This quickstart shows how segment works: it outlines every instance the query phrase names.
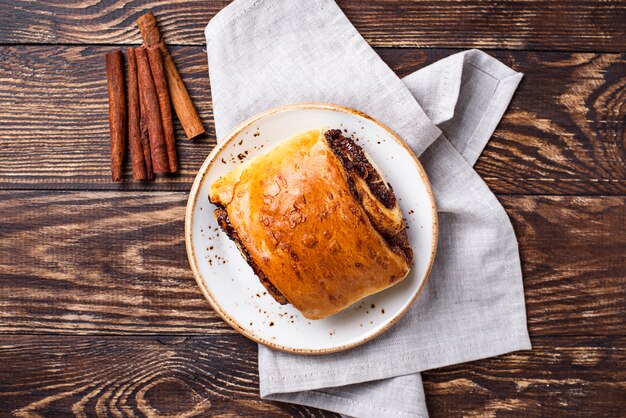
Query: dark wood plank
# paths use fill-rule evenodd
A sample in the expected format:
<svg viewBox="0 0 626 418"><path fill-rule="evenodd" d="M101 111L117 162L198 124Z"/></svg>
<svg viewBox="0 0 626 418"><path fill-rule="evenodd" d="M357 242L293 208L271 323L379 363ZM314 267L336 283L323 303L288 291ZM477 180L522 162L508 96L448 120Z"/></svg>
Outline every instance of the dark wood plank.
<svg viewBox="0 0 626 418"><path fill-rule="evenodd" d="M0 313L5 318L0 327L6 333L36 332L89 333L218 333L234 333L210 308L198 289L187 262L183 237L186 194L166 192L154 193L90 193L0 192L0 214L10 217L0 225L0 263L3 273L0 277L4 291L2 301L6 306Z"/></svg>
<svg viewBox="0 0 626 418"><path fill-rule="evenodd" d="M626 197L570 197L530 196L522 197L504 196L499 198L512 221L519 243L523 272L529 328L531 335L563 335L567 334L624 335L626 331L626 288L624 284L626 269Z"/></svg>
<svg viewBox="0 0 626 418"><path fill-rule="evenodd" d="M107 98L102 55L112 47L0 46L0 161L0 188L75 189L107 189L188 190L198 168L215 143L206 56L200 47L171 48L210 134L192 142L184 140L179 124L177 128L180 174L152 183L132 183L129 164L125 170L126 181L121 184L110 183ZM623 114L626 108L626 54L585 54L495 51L494 55L526 75L505 117L477 165L477 169L494 191L502 194L626 194L626 140ZM453 53L457 50L378 49L384 60L402 76Z"/></svg>
<svg viewBox="0 0 626 418"><path fill-rule="evenodd" d="M100 337L96 338L13 336L0 337L0 358L11 359L0 363L0 415L64 417L71 413L75 416L153 416L189 417L194 416L235 417L338 417L335 414L285 403L263 401L259 399L256 357L256 345L242 337L233 335L229 338L214 337Z"/></svg>
<svg viewBox="0 0 626 418"><path fill-rule="evenodd" d="M193 411L202 416L254 416L335 417L331 413L280 403L258 400L258 377L256 361L256 345L238 335L225 336L168 337L56 336L0 336L0 357L12 360L0 362L0 415L67 416L69 411L80 416L162 415L179 416ZM518 415L537 417L557 414L561 416L619 416L626 407L626 373L622 366L626 360L626 338L622 336L613 338L583 337L533 338L534 349L423 373L430 416L465 417L470 410L475 416Z"/></svg>
<svg viewBox="0 0 626 418"><path fill-rule="evenodd" d="M368 41L377 46L529 49L622 52L626 51L625 38L626 4L619 0L594 1L590 0L562 0L548 3L538 0L495 2L440 0L426 2L410 0L357 1L339 0L339 4L348 17ZM168 42L172 44L200 45L204 43L203 30L210 18L230 2L223 0L203 1L179 0L158 4L148 4L144 1L108 0L86 5L67 4L62 2L38 2L1 0L0 5L0 43L53 43L89 44L134 43L140 40L134 20L148 10L153 10L159 19Z"/></svg>
<svg viewBox="0 0 626 418"><path fill-rule="evenodd" d="M548 416L587 417L614 417L623 416L626 406L626 371L622 365L626 359L626 339L623 334L612 338L583 337L579 338L533 338L533 351L522 351L498 357L422 373L429 412L432 417L535 417L540 418Z"/></svg>
<svg viewBox="0 0 626 418"><path fill-rule="evenodd" d="M234 334L209 307L201 295L189 269L184 247L183 223L186 194L167 192L26 192L0 191L0 254L2 302L0 333L133 334ZM626 227L624 206L626 197L585 197L507 196L501 199L517 230L523 264L529 325L532 336L559 335L606 335L623 334L626 321L626 289L623 282L626 263Z"/></svg>

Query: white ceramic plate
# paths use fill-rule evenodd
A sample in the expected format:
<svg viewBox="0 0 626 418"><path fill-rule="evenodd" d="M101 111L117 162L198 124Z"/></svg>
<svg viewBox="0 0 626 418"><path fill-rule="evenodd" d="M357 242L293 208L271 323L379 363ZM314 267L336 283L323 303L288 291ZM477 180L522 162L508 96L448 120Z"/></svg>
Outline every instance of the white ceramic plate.
<svg viewBox="0 0 626 418"><path fill-rule="evenodd" d="M341 351L366 342L387 329L403 315L416 298L427 278L434 259L437 239L437 217L434 199L424 170L414 155L391 130L371 118L352 109L334 105L311 103L301 103L273 109L254 117L237 128L211 152L196 177L188 201L185 225L186 248L192 271L205 297L222 318L238 331L253 340L278 350L307 354L319 354ZM392 185L407 223L409 241L414 251L414 264L407 278L398 284L382 292L366 298L342 312L322 320L308 320L290 305L280 306L267 292L232 242L219 228L213 216L214 207L208 200L210 185L217 179L245 161L267 151L270 147L300 131L319 127L340 128L349 136L354 134L360 144L380 168L387 181Z"/></svg>

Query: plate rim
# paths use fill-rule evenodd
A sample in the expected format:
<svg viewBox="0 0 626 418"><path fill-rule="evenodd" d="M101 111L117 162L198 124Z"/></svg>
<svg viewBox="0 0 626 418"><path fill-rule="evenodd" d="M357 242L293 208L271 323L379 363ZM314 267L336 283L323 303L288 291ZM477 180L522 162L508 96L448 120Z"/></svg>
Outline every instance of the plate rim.
<svg viewBox="0 0 626 418"><path fill-rule="evenodd" d="M396 133L383 123L364 113L355 109L341 105L318 102L300 102L271 108L257 114L238 125L220 142L216 144L203 163L196 175L188 197L185 213L185 222L184 226L186 253L194 278L204 297L212 308L225 322L242 335L253 341L273 349L287 353L313 355L337 353L356 347L374 339L393 326L411 307L422 291L429 278L435 258L439 236L437 207L430 182L423 166L410 148ZM207 287L198 269L194 249L192 244L193 212L198 197L200 186L216 156L222 149L250 125L273 114L289 110L329 110L352 114L362 117L384 129L393 139L405 149L414 160L429 197L433 213L432 240L429 263L427 267L421 284L417 291L405 308L398 312L383 326L375 333L351 343L335 347L314 349L293 348L272 342L242 327L238 322L225 312Z"/></svg>

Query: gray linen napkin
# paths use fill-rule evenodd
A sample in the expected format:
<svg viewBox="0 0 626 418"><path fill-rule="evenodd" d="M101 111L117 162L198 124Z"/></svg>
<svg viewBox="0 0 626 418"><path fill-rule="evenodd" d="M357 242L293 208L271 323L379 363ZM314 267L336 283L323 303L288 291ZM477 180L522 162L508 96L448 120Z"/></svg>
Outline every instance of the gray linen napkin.
<svg viewBox="0 0 626 418"><path fill-rule="evenodd" d="M438 254L429 280L413 307L394 327L367 344L345 352L321 356L298 356L259 347L260 392L264 398L303 404L358 417L414 417L427 416L420 371L530 348L526 319L522 277L516 237L504 209L472 168L506 109L522 76L481 51L473 50L456 54L422 69L400 80L358 33L333 0L237 0L212 19L205 31L217 138L222 138L236 125L259 112L278 105L306 101L328 102L356 108L387 124L411 146L429 174L438 207L440 226Z"/></svg>

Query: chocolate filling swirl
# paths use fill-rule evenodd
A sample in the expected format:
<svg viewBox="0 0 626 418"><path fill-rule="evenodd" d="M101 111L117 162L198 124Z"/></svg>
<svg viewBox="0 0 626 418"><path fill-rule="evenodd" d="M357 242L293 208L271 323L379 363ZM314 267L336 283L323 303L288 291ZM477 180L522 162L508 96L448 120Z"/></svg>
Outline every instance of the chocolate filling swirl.
<svg viewBox="0 0 626 418"><path fill-rule="evenodd" d="M340 160L346 171L355 173L365 181L373 195L388 209L394 208L396 202L396 198L390 185L385 183L379 173L373 166L363 150L352 138L344 137L340 129L332 129L325 132L325 138L331 149Z"/></svg>

